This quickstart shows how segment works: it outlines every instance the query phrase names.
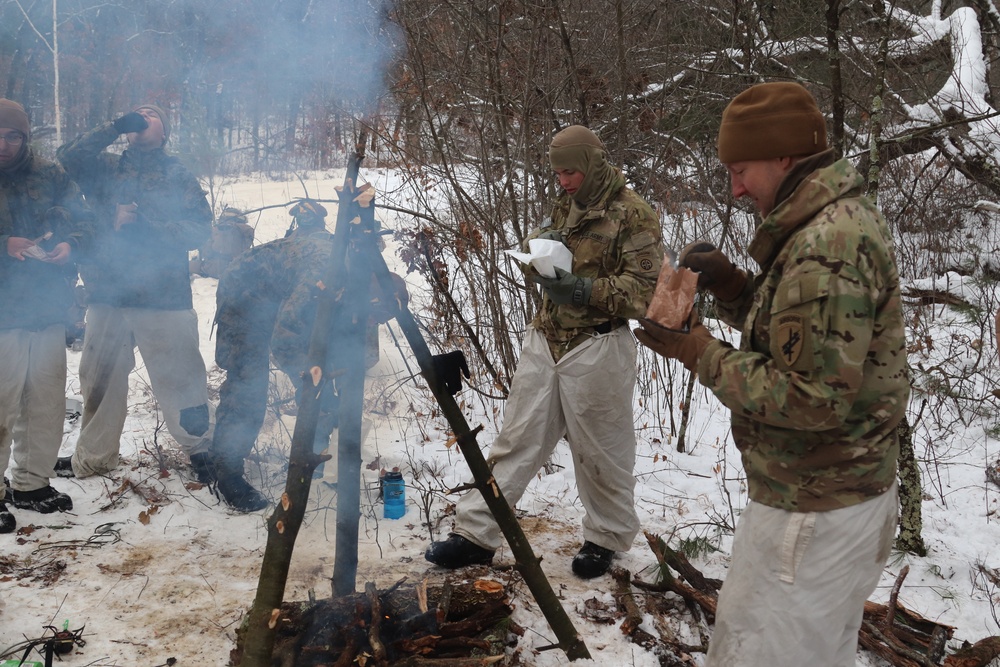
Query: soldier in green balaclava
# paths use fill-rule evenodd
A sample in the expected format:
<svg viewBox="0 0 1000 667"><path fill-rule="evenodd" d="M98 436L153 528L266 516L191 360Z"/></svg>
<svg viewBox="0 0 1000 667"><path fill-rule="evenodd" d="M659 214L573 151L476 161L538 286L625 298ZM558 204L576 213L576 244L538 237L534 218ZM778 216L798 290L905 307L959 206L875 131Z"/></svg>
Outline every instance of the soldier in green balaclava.
<svg viewBox="0 0 1000 667"><path fill-rule="evenodd" d="M578 492L584 509L582 547L572 561L572 571L581 578L593 578L608 572L615 551L628 551L639 528L633 502L635 443L632 408L635 380L636 345L626 326L627 320L644 316L664 257L659 223L651 207L626 185L622 172L608 162L606 148L594 132L576 124L557 133L550 144L549 161L563 193L555 201L550 223L528 237L564 242L574 255L570 272L557 268L555 277L545 277L528 268L525 275L542 288L542 307L529 327L507 405L502 429L491 448L489 458L495 480L509 502L515 503L564 434L572 451ZM426 553L427 560L446 568L490 562L501 541L500 531L480 494L466 494L458 504L454 530L447 540L433 543Z"/></svg>

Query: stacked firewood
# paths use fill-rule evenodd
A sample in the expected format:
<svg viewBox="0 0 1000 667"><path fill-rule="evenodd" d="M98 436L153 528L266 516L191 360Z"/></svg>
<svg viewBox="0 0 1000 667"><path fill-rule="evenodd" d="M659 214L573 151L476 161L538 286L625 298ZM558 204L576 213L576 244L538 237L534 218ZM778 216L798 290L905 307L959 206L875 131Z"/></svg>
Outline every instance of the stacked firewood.
<svg viewBox="0 0 1000 667"><path fill-rule="evenodd" d="M510 620L512 609L504 587L495 581L479 580L473 582L429 588L426 581L418 585L404 585L404 580L381 592L372 582L361 593L311 602L284 603L275 618L277 637L272 663L276 666L314 667L323 666L347 667L353 665L372 667L475 667L492 664L503 659L507 645L523 631ZM237 665L243 638L231 657Z"/></svg>

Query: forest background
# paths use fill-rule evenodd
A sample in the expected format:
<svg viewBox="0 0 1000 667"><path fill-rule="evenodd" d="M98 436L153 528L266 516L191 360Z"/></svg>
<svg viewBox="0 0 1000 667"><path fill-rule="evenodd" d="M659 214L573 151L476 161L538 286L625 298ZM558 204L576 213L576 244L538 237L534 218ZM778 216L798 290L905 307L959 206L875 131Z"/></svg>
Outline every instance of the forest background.
<svg viewBox="0 0 1000 667"><path fill-rule="evenodd" d="M998 304L993 287L1000 276L995 232L1000 211L1000 139L996 130L1000 12L993 0L903 2L618 0L323 2L312 0L119 0L0 0L0 80L4 96L23 103L32 119L34 148L51 157L60 142L150 100L169 110L173 128L170 146L201 178L217 212L226 204L224 182L252 172L276 178L343 166L362 127L368 129L367 162L403 175L378 201L409 221L395 230L401 261L431 287L421 321L437 348L462 347L469 357L484 401L506 397L523 333L539 298L503 254L543 221L556 188L545 155L551 134L572 122L590 126L606 141L611 161L622 166L630 185L653 204L661 218L666 245L676 250L697 239L710 239L740 263L750 265L744 250L754 228L754 211L730 197L727 175L716 159L714 141L722 108L739 90L762 80L795 80L807 85L827 114L831 145L860 166L896 237L898 262L905 284L914 393L908 418L917 505L901 547L921 554L919 500L946 496L943 474L971 424L980 424L985 438L1000 434L992 320ZM636 428L682 452L689 448L706 398L682 367L643 354L639 377L642 408ZM943 337L936 325L945 317L958 323Z"/></svg>

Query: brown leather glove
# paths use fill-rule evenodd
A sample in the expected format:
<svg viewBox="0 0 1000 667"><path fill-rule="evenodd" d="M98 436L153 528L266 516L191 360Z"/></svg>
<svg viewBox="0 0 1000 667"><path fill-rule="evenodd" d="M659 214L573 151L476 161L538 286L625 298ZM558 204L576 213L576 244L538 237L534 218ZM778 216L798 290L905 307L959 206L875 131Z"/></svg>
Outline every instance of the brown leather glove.
<svg viewBox="0 0 1000 667"><path fill-rule="evenodd" d="M641 343L658 354L666 358L679 360L690 372L697 372L698 364L702 355L710 342L715 340L705 326L698 321L692 322L689 333L668 329L650 320L642 318L639 322L642 328L637 328L632 331Z"/></svg>
<svg viewBox="0 0 1000 667"><path fill-rule="evenodd" d="M746 273L735 266L724 253L708 242L700 241L688 245L682 250L678 258L678 264L699 272L698 286L702 289L707 289L723 302L734 301L742 292L747 280Z"/></svg>

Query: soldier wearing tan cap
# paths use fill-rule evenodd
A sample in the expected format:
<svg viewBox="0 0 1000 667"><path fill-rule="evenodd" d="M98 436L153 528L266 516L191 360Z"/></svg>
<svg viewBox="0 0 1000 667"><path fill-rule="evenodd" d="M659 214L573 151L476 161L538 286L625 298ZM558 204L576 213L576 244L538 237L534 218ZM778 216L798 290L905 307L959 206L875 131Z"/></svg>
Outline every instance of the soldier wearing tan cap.
<svg viewBox="0 0 1000 667"><path fill-rule="evenodd" d="M75 262L80 252L86 250L93 235L93 217L78 187L59 165L36 155L32 149L29 119L21 104L0 98L0 248L0 404L0 475L10 466L9 490L6 477L0 491L0 533L13 532L17 522L7 503L18 509L47 513L72 510L72 499L49 484L62 440L65 411L66 361L66 315L73 301L72 285L76 280Z"/></svg>
<svg viewBox="0 0 1000 667"><path fill-rule="evenodd" d="M761 216L747 253L760 265L756 274L738 268L713 245L702 240L683 249L679 263L700 272L699 285L713 295L722 320L742 332L739 349L714 338L700 322L687 334L665 330L646 320L636 332L641 342L665 357L679 360L732 411L732 432L746 471L750 502L737 524L729 571L720 594L716 626L706 663L712 667L802 666L854 667L864 603L877 585L894 539L897 515L896 465L899 448L896 427L907 407L909 388L899 282L889 231L880 211L861 194L862 174L827 147L824 119L810 92L795 82L757 84L735 97L724 112L718 138L718 155L730 174L733 197L751 199Z"/></svg>
<svg viewBox="0 0 1000 667"><path fill-rule="evenodd" d="M127 414L128 377L136 362L134 351L138 347L169 434L189 457L196 476L205 484L213 481L209 452L212 437L212 422L207 391L206 366L200 351L197 316L193 308L188 251L198 249L211 235L212 212L199 181L178 159L165 151L171 128L168 113L156 104L142 104L115 120L101 124L57 149L58 159L80 185L98 217L95 249L80 268L88 299L87 321L80 366L81 390L85 403L80 436L73 456L60 459L56 467L60 475L81 477L108 472L118 466L120 441ZM121 154L106 149L124 134L129 146Z"/></svg>

